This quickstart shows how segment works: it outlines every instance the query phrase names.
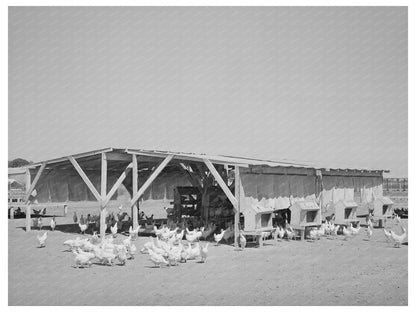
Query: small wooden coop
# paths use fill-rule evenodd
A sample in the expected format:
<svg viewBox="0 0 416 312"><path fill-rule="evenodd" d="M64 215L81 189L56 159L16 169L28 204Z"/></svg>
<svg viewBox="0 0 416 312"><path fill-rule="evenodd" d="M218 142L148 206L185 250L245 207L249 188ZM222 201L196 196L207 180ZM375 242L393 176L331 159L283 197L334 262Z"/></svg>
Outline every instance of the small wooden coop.
<svg viewBox="0 0 416 312"><path fill-rule="evenodd" d="M357 212L358 204L353 201L345 201L341 200L336 203L334 207L335 209L335 223L338 224L343 224L347 225L348 224L357 222Z"/></svg>
<svg viewBox="0 0 416 312"><path fill-rule="evenodd" d="M264 207L257 205L251 205L243 212L244 218L244 232L254 232L269 231L273 229L272 220L273 213L273 209Z"/></svg>
<svg viewBox="0 0 416 312"><path fill-rule="evenodd" d="M371 204L370 209L373 211L374 217L378 218L382 218L387 217L387 218L392 217L393 213L393 203L391 199L387 197L377 197Z"/></svg>
<svg viewBox="0 0 416 312"><path fill-rule="evenodd" d="M296 227L317 226L321 225L322 221L321 211L319 206L313 201L298 201L293 204L290 209L291 211L291 225Z"/></svg>

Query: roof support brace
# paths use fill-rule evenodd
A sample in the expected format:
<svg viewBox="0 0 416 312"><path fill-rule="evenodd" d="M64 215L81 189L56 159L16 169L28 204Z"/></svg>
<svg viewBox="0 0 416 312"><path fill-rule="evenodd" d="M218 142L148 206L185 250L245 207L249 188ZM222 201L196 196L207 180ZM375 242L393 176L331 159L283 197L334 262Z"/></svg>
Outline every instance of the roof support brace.
<svg viewBox="0 0 416 312"><path fill-rule="evenodd" d="M97 201L101 203L102 201L102 199L100 195L90 180L79 165L78 163L72 156L68 156L69 161L70 161L85 183L95 197L96 197Z"/></svg>
<svg viewBox="0 0 416 312"><path fill-rule="evenodd" d="M115 193L125 179L132 168L133 167L133 163L130 163L126 168L122 174L120 176L111 189L108 194L107 194L103 204L105 206L107 205L111 198Z"/></svg>
<svg viewBox="0 0 416 312"><path fill-rule="evenodd" d="M174 154L169 154L156 169L150 176L138 191L133 197L131 200L131 206L133 206L137 201L144 193L146 190L161 172L166 166L174 157Z"/></svg>
<svg viewBox="0 0 416 312"><path fill-rule="evenodd" d="M228 187L218 172L213 165L209 160L204 158L203 160L206 165L224 192L225 194L233 205L234 207L234 212L236 212L237 208L237 200Z"/></svg>

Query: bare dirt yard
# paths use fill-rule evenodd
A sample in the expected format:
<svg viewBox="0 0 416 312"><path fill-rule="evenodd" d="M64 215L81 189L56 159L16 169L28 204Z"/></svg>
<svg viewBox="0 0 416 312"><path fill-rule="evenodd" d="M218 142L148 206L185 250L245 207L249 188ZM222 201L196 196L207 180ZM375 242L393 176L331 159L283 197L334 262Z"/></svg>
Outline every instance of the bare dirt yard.
<svg viewBox="0 0 416 312"><path fill-rule="evenodd" d="M42 231L34 230L26 234L24 229L25 219L9 220L9 288L9 305L218 305L408 305L408 249L407 242L399 248L393 248L392 243L387 243L382 229L375 229L373 237L368 242L363 227L357 237L347 240L342 236L332 239L323 238L315 242L301 241L282 241L274 245L273 241L267 241L263 249L250 246L243 251L236 251L231 245L210 246L207 262L190 261L175 267L154 268L147 254L137 253L135 260L128 260L125 266L118 265L112 266L93 264L90 268L78 269L74 268L74 256L62 244L65 240L84 235L59 230L49 231L45 248L38 248L36 235L48 229L50 218L44 218L44 224L48 226ZM150 238L141 236L134 241L139 250ZM58 224L73 223L70 212L67 217L57 217ZM126 236L119 234L114 241L121 242ZM396 231L400 232L396 225L389 225ZM402 222L407 229L407 219Z"/></svg>

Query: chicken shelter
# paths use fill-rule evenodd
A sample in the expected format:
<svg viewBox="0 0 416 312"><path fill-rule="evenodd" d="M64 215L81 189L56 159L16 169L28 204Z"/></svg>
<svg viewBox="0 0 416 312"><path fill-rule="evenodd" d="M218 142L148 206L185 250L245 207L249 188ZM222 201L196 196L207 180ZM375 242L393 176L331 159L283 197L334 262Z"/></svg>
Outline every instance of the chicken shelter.
<svg viewBox="0 0 416 312"><path fill-rule="evenodd" d="M215 222L221 226L234 223L235 234L241 229L254 227L269 228L271 211L290 208L298 202L305 201L314 201L324 215L327 205L342 200L358 199L360 204L371 202L372 198L369 194L376 194L382 197L382 180L383 170L340 168L328 168L321 166L238 157L165 151L156 151L139 149L107 148L88 152L66 156L36 163L28 167L28 182L25 198L25 203L30 212L30 203L64 203L69 205L73 202L82 201L96 201L97 209L104 221L107 205L112 201L116 201L118 188L125 188L129 195L133 227L138 225L138 210L149 212L158 211L164 213L165 218L172 217L174 222L188 222L198 227L211 222ZM100 234L104 236L106 222L101 222ZM30 218L25 227L30 231Z"/></svg>
<svg viewBox="0 0 416 312"><path fill-rule="evenodd" d="M392 217L394 212L393 205L393 201L389 198L384 196L382 197L378 197L373 201L369 204L369 211L373 213L374 219L376 221L378 221L378 227L384 227L387 219Z"/></svg>

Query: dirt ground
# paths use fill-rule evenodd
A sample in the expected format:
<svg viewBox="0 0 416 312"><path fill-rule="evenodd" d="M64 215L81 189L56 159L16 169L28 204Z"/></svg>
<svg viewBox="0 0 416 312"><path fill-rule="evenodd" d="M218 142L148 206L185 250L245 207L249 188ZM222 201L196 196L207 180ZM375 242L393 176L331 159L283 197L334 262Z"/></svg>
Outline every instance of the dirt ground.
<svg viewBox="0 0 416 312"><path fill-rule="evenodd" d="M345 241L342 236L332 240L325 238L315 242L301 241L283 241L274 246L273 241L267 241L263 248L248 247L243 251L236 251L231 245L210 246L207 262L203 264L193 261L170 268L154 268L147 255L138 253L136 259L128 261L125 266L105 266L94 263L91 268L75 269L73 256L62 244L65 240L73 238L80 234L60 231L49 231L46 248L37 248L37 230L26 233L24 229L25 219L9 220L9 305L408 305L408 248L406 244L396 249L386 242L381 229L376 229L371 241L367 241L363 228L356 238ZM71 223L72 213L65 217L57 217L57 223ZM134 241L139 250L149 237L140 237ZM120 242L126 236L118 235L115 242ZM50 218L44 218L44 224L49 226ZM403 221L407 229L407 220Z"/></svg>

